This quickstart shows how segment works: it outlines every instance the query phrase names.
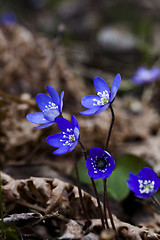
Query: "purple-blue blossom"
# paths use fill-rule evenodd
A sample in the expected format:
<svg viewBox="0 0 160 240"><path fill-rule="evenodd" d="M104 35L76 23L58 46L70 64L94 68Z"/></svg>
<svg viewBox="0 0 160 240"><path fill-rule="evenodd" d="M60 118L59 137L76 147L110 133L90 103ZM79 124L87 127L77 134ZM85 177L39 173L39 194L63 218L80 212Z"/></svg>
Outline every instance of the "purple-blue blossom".
<svg viewBox="0 0 160 240"><path fill-rule="evenodd" d="M154 82L156 80L160 77L160 68L156 67L152 67L151 69L147 69L146 67L139 67L137 71L135 73L131 80L135 84L139 84L139 85L141 84Z"/></svg>
<svg viewBox="0 0 160 240"><path fill-rule="evenodd" d="M41 125L34 127L40 129L41 129L49 126L53 124L58 116L60 115L62 111L63 103L64 92L62 92L60 98L57 92L52 86L48 85L47 88L48 92L50 96L49 96L45 94L38 94L36 97L36 101L39 107L42 112L37 112L28 114L26 117L30 122L35 124L39 124Z"/></svg>
<svg viewBox="0 0 160 240"><path fill-rule="evenodd" d="M13 25L17 23L17 18L15 14L16 13L11 12L7 12L3 14L0 18L0 23L7 26L8 25Z"/></svg>
<svg viewBox="0 0 160 240"><path fill-rule="evenodd" d="M157 175L152 169L148 167L144 167L143 169L139 171L138 176L133 174L131 171L129 175L129 180L127 180L127 184L130 190L133 191L135 196L139 198L147 198L151 196L159 189L160 185L160 180Z"/></svg>
<svg viewBox="0 0 160 240"><path fill-rule="evenodd" d="M89 152L89 156L86 161L86 166L88 170L88 173L91 178L96 179L102 178L103 179L108 178L111 174L115 167L115 162L114 160L108 152L103 150L103 149L97 147L92 149Z"/></svg>
<svg viewBox="0 0 160 240"><path fill-rule="evenodd" d="M47 143L52 146L57 148L59 148L52 153L58 155L63 154L69 152L71 152L76 146L77 145L80 134L80 131L78 122L76 118L72 115L71 119L72 123L62 117L58 117L56 120L56 122L58 126L62 131L63 132L59 133L47 137Z"/></svg>
<svg viewBox="0 0 160 240"><path fill-rule="evenodd" d="M109 106L113 101L119 88L121 80L121 78L120 74L117 74L114 79L111 89L111 92L107 84L102 78L98 77L98 76L94 78L94 84L97 94L98 95L88 95L83 97L81 101L81 104L85 107L89 109L81 112L81 114L85 115L89 115L98 114L100 113L109 107Z"/></svg>

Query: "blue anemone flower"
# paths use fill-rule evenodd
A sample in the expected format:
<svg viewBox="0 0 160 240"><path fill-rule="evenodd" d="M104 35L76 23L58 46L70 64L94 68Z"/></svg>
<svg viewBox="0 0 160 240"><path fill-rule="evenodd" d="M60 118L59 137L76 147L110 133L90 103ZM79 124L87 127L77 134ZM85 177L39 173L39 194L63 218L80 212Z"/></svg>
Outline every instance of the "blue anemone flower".
<svg viewBox="0 0 160 240"><path fill-rule="evenodd" d="M79 125L77 120L72 114L71 121L72 119L72 123L62 117L58 117L56 120L56 122L58 126L62 131L61 133L55 134L48 137L47 138L47 143L52 146L57 148L59 148L52 153L58 155L63 154L69 152L71 152L76 146L77 145L80 133Z"/></svg>
<svg viewBox="0 0 160 240"><path fill-rule="evenodd" d="M94 78L94 84L97 94L98 95L88 95L83 97L81 101L81 104L85 107L90 109L87 110L80 113L84 115L89 115L98 114L100 113L109 107L109 106L113 101L119 88L121 80L121 78L120 74L117 74L114 79L111 89L111 92L107 84L102 78L98 77L98 76Z"/></svg>
<svg viewBox="0 0 160 240"><path fill-rule="evenodd" d="M157 191L160 186L160 180L157 176L155 172L150 168L148 167L144 167L140 172L139 170L138 176L133 174L131 171L129 175L129 180L127 180L127 184L130 190L133 191L135 196L139 198L147 198L151 196Z"/></svg>
<svg viewBox="0 0 160 240"><path fill-rule="evenodd" d="M155 82L153 81L157 80L160 76L160 68L156 67L152 67L151 69L147 69L146 67L139 67L137 71L135 73L131 80L132 80L133 83L141 85L140 84Z"/></svg>
<svg viewBox="0 0 160 240"><path fill-rule="evenodd" d="M108 178L111 174L115 167L115 162L114 160L108 152L103 150L100 148L97 147L92 149L89 152L89 156L86 161L86 166L88 170L88 173L91 178L96 179L102 178L103 179Z"/></svg>
<svg viewBox="0 0 160 240"><path fill-rule="evenodd" d="M47 88L50 98L48 95L44 94L38 94L36 97L36 101L38 105L42 112L37 112L28 114L26 117L29 121L35 124L42 124L34 128L42 129L51 125L55 122L56 117L57 117L61 114L63 105L63 102L64 92L61 93L61 97L59 99L59 96L57 92L52 86L48 85Z"/></svg>

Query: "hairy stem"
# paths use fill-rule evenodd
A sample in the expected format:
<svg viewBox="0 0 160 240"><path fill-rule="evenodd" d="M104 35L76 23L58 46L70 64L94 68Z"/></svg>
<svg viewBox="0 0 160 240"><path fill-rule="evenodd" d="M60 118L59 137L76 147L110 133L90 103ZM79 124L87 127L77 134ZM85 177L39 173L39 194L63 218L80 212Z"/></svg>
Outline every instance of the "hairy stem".
<svg viewBox="0 0 160 240"><path fill-rule="evenodd" d="M104 192L103 199L104 215L105 223L107 228L109 229L108 221L107 220L106 207L106 198L107 194L106 189L106 179L103 179Z"/></svg>
<svg viewBox="0 0 160 240"><path fill-rule="evenodd" d="M116 230L113 219L109 204L107 190L107 179L105 179L106 181L106 205L110 219L113 230L116 232Z"/></svg>
<svg viewBox="0 0 160 240"><path fill-rule="evenodd" d="M74 162L76 174L76 177L78 189L81 205L84 213L84 217L85 216L88 223L90 222L90 221L86 208L86 206L85 206L83 198L82 193L80 182L78 168L76 159L74 157Z"/></svg>
<svg viewBox="0 0 160 240"><path fill-rule="evenodd" d="M90 177L92 184L93 188L97 201L99 212L101 220L102 226L104 229L105 227L104 221L103 214L101 206L99 197L95 183L93 178ZM86 161L87 159L87 152L85 148L81 142L80 140L80 138L78 142L82 149L85 159Z"/></svg>
<svg viewBox="0 0 160 240"><path fill-rule="evenodd" d="M104 210L105 218L106 226L108 226L107 218L106 213L106 208L107 208L109 216L113 230L116 232L116 230L113 219L111 211L109 204L107 190L107 179L105 179L103 180L104 190L104 200L103 202L104 206ZM109 107L110 108L111 114L112 116L109 130L105 146L104 150L108 150L108 147L110 139L113 126L115 119L115 117L113 109L111 103ZM118 239L118 236L116 236L116 239Z"/></svg>
<svg viewBox="0 0 160 240"><path fill-rule="evenodd" d="M151 197L153 201L157 206L160 210L160 202L153 196L151 196Z"/></svg>
<svg viewBox="0 0 160 240"><path fill-rule="evenodd" d="M104 150L107 150L108 148L109 143L110 139L113 126L115 119L115 117L113 109L111 103L109 107L110 108L112 116L112 117L109 130L108 134L107 139Z"/></svg>

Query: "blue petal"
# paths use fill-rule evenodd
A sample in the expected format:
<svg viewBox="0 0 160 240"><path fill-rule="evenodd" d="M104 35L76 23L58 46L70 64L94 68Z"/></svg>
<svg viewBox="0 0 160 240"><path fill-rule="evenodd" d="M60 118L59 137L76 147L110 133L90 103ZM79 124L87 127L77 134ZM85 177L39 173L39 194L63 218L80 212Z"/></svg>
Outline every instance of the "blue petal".
<svg viewBox="0 0 160 240"><path fill-rule="evenodd" d="M144 167L143 169L139 171L139 174L138 174L141 179L148 180L155 180L153 179L157 178L157 176L155 172L150 168L148 167Z"/></svg>
<svg viewBox="0 0 160 240"><path fill-rule="evenodd" d="M100 172L102 180L103 179L105 179L109 177L112 173L112 171L106 170L104 173Z"/></svg>
<svg viewBox="0 0 160 240"><path fill-rule="evenodd" d="M88 110L82 111L80 113L83 115L92 115L96 113L100 108L101 107L95 107Z"/></svg>
<svg viewBox="0 0 160 240"><path fill-rule="evenodd" d="M56 122L59 128L64 132L68 131L67 130L67 127L69 129L73 129L73 127L71 123L67 120L62 117L58 117L56 120Z"/></svg>
<svg viewBox="0 0 160 240"><path fill-rule="evenodd" d="M69 152L71 152L76 146L78 142L79 141L75 141L69 148Z"/></svg>
<svg viewBox="0 0 160 240"><path fill-rule="evenodd" d="M102 149L98 147L94 147L96 148L92 148L89 152L89 157L94 159L96 156L101 157L104 153L105 155L105 151Z"/></svg>
<svg viewBox="0 0 160 240"><path fill-rule="evenodd" d="M148 194L144 193L143 194L139 192L140 193L135 193L135 196L139 198L143 198L144 199L149 197L153 195L154 194L154 190L153 192L149 192Z"/></svg>
<svg viewBox="0 0 160 240"><path fill-rule="evenodd" d="M95 115L99 114L108 108L110 104L110 102L107 104L99 107L99 108L95 113Z"/></svg>
<svg viewBox="0 0 160 240"><path fill-rule="evenodd" d="M97 93L100 92L104 93L103 92L103 91L107 90L108 94L110 91L110 90L106 82L101 78L97 76L97 77L94 78L94 85Z"/></svg>
<svg viewBox="0 0 160 240"><path fill-rule="evenodd" d="M154 191L157 191L160 186L160 180L157 175L152 169L148 167L144 167L140 172L139 170L139 175L141 179L155 181Z"/></svg>
<svg viewBox="0 0 160 240"><path fill-rule="evenodd" d="M52 99L48 96L45 94L38 94L36 97L36 99L37 103L39 107L43 112L46 108L46 106L50 105L49 104L49 102L53 103Z"/></svg>
<svg viewBox="0 0 160 240"><path fill-rule="evenodd" d="M64 90L61 94L60 105L60 112L62 112L63 104Z"/></svg>
<svg viewBox="0 0 160 240"><path fill-rule="evenodd" d="M59 96L57 92L52 86L48 85L47 88L47 90L51 97L53 102L58 106L59 106L60 102Z"/></svg>
<svg viewBox="0 0 160 240"><path fill-rule="evenodd" d="M77 120L75 116L73 114L71 118L71 119L73 127L74 129L75 127L78 128L79 131L79 125Z"/></svg>
<svg viewBox="0 0 160 240"><path fill-rule="evenodd" d="M119 73L115 76L111 89L111 94L110 101L111 103L114 99L119 88L121 80L121 77Z"/></svg>
<svg viewBox="0 0 160 240"><path fill-rule="evenodd" d="M145 67L139 67L137 71L136 71L134 76L132 78L132 82L136 84L140 84L153 82L154 81L159 77L160 77L160 69L158 67L154 67L151 69L150 70Z"/></svg>
<svg viewBox="0 0 160 240"><path fill-rule="evenodd" d="M94 161L90 159L92 158L88 157L86 161L86 166L88 170L92 170L93 169L93 165L91 163Z"/></svg>
<svg viewBox="0 0 160 240"><path fill-rule="evenodd" d="M129 174L129 180L126 181L129 189L134 192L137 193L139 193L139 186L138 179L139 179L137 175L134 175L131 171Z"/></svg>
<svg viewBox="0 0 160 240"><path fill-rule="evenodd" d="M96 104L96 101L93 100L96 99L94 100L100 101L101 99L102 98L96 95L86 95L88 96L84 96L81 100L81 104L85 107L88 108L92 108L99 105ZM97 105L94 105L95 104Z"/></svg>
<svg viewBox="0 0 160 240"><path fill-rule="evenodd" d="M156 80L159 76L160 78L160 68L157 67L153 67L151 70L151 75L153 80Z"/></svg>
<svg viewBox="0 0 160 240"><path fill-rule="evenodd" d="M101 178L101 175L99 171L98 170L96 174L94 171L95 170L89 170L88 173L89 176L94 179L98 179Z"/></svg>
<svg viewBox="0 0 160 240"><path fill-rule="evenodd" d="M79 138L80 132L78 128L76 126L74 129L74 134L77 141Z"/></svg>
<svg viewBox="0 0 160 240"><path fill-rule="evenodd" d="M40 129L41 129L51 126L55 121L51 122L38 126L33 128Z"/></svg>
<svg viewBox="0 0 160 240"><path fill-rule="evenodd" d="M45 118L49 121L54 121L56 117L58 117L60 114L59 110L55 109L49 109L45 111L44 110L44 114L43 112Z"/></svg>
<svg viewBox="0 0 160 240"><path fill-rule="evenodd" d="M33 113L27 114L26 118L28 118L26 119L32 123L37 124L41 124L48 123L48 120L45 119L43 113L41 112L37 112Z"/></svg>
<svg viewBox="0 0 160 240"><path fill-rule="evenodd" d="M54 151L53 154L58 155L64 154L65 153L70 152L69 146L67 146L69 145L65 146Z"/></svg>
<svg viewBox="0 0 160 240"><path fill-rule="evenodd" d="M54 147L58 147L56 148L62 147L65 141L61 141L59 140L63 140L63 133L59 133L52 135L48 136L46 140L48 144Z"/></svg>

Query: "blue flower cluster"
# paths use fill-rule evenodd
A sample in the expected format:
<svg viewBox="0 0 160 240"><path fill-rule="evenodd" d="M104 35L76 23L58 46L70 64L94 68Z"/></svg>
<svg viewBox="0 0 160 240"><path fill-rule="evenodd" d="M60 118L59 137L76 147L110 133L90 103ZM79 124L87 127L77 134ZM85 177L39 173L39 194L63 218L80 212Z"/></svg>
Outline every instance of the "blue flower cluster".
<svg viewBox="0 0 160 240"><path fill-rule="evenodd" d="M53 87L48 85L47 90L50 96L41 93L36 96L36 101L41 111L41 112L30 113L26 116L29 121L35 124L39 124L35 128L41 129L50 126L56 122L58 126L62 132L47 137L47 143L53 147L58 148L52 153L58 155L70 152L75 148L79 140L80 134L80 130L78 122L76 118L72 115L71 119L72 123L66 119L62 117L61 113L62 113L63 102L64 92L62 92L60 98L57 92ZM114 80L110 91L108 86L106 82L102 78L98 77L94 77L94 84L97 92L97 96L93 95L86 96L82 98L82 105L90 109L80 113L85 115L98 114L105 110L113 101L120 85L121 78L120 74L117 74ZM89 156L86 161L86 168L87 166L89 176L95 179L101 178L103 179L109 177L115 167L115 163L114 160L108 152L103 150L100 148L94 148L89 151Z"/></svg>
<svg viewBox="0 0 160 240"><path fill-rule="evenodd" d="M80 130L78 122L76 118L72 115L71 119L72 123L66 119L62 117L62 112L64 92L62 92L60 98L57 92L53 87L48 85L47 90L50 96L43 94L39 94L36 96L36 100L41 112L30 113L26 116L29 121L35 124L39 124L35 128L41 129L49 126L56 122L58 126L62 132L47 137L47 143L53 147L58 148L52 153L58 155L70 152L74 149L79 141L80 134ZM94 77L94 85L98 95L89 95L82 98L81 102L83 106L90 109L80 112L84 115L98 114L107 109L114 99L119 88L121 80L120 73L115 76L110 92L108 85L102 78L98 77ZM137 176L130 172L129 177L127 184L131 191L133 191L135 195L140 198L147 198L153 195L157 191L160 186L160 180L152 169L146 167L139 171L139 175ZM96 147L97 148L92 148L89 152L89 156L86 160L86 166L88 170L88 173L91 178L96 179L102 178L103 179L108 178L111 174L115 167L115 161L108 152L100 148ZM157 77L160 71L156 68L152 69L152 72L148 72L145 68L140 68L137 73L134 80L138 82L143 79L150 78L152 75L152 79Z"/></svg>

